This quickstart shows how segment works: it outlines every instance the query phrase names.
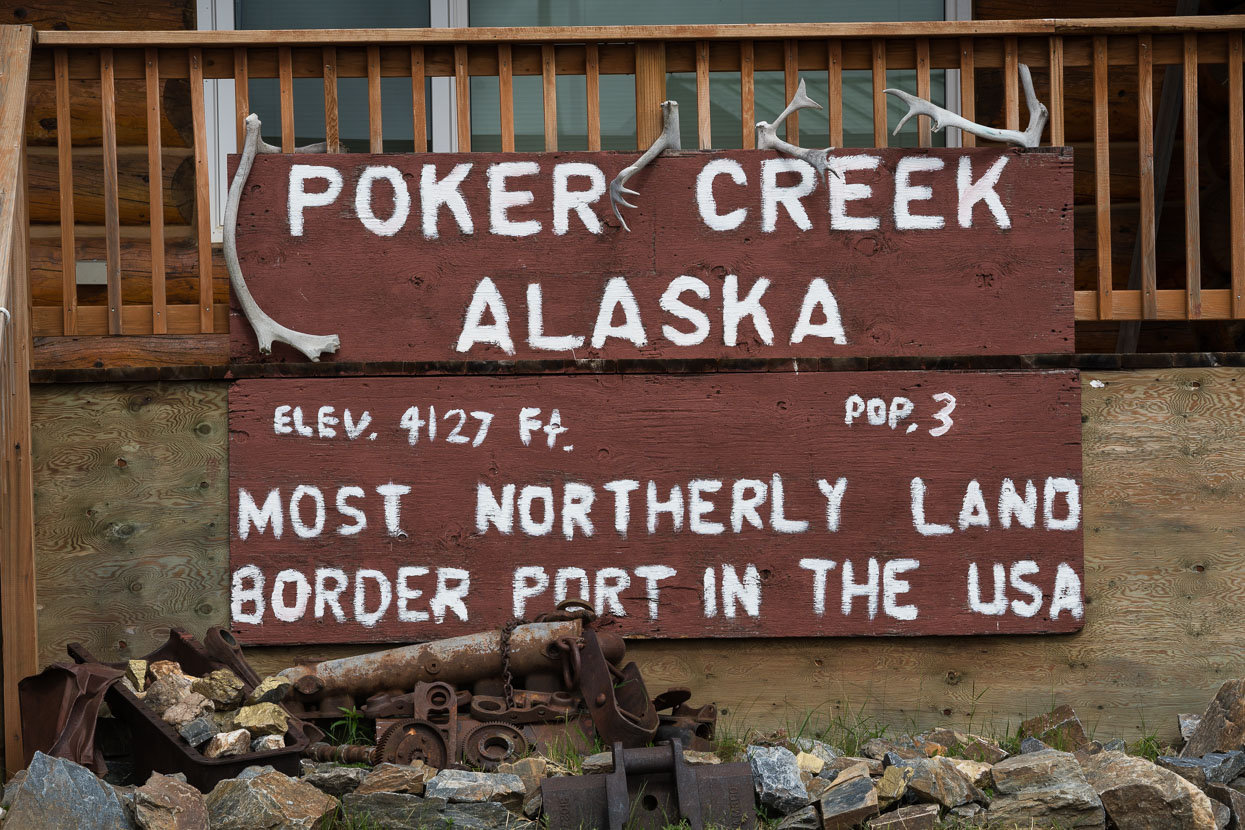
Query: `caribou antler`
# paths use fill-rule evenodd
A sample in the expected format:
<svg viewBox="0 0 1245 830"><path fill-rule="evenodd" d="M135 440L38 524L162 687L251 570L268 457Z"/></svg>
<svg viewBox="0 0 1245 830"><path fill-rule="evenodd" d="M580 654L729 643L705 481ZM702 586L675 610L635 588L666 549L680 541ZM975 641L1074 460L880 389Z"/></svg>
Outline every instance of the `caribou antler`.
<svg viewBox="0 0 1245 830"><path fill-rule="evenodd" d="M271 353L273 341L285 343L301 352L313 362L318 362L322 353L336 351L340 346L340 339L337 334L323 336L301 333L278 324L259 307L249 290L242 273L237 253L236 230L241 194L257 153L261 151L260 119L252 113L245 120L246 134L245 145L229 190L224 221L223 240L224 255L232 289L256 335L260 351L265 354ZM277 148L265 144L262 152L280 152Z"/></svg>
<svg viewBox="0 0 1245 830"><path fill-rule="evenodd" d="M1023 132L1015 130L993 128L976 123L948 110L901 90L888 88L883 91L908 103L909 110L898 123L894 134L914 115L928 116L932 122L931 128L934 133L947 126L956 127L978 137L1030 148L1039 146L1048 115L1048 110L1036 97L1029 68L1024 64L1019 64L1019 73L1025 92L1030 118L1028 128Z"/></svg>
<svg viewBox="0 0 1245 830"><path fill-rule="evenodd" d="M803 160L815 168L823 177L829 172L841 178L841 173L828 166L828 154L830 149L816 149L802 148L777 137L777 129L791 114L801 109L810 108L823 109L820 105L807 95L805 81L801 79L794 97L779 115L773 124L763 121L755 122L756 145L757 149L773 149L785 155Z"/></svg>
<svg viewBox="0 0 1245 830"><path fill-rule="evenodd" d="M630 230L619 209L620 205L632 208L637 207L625 200L624 194L638 196L638 192L625 187L626 182L636 173L650 163L666 149L677 151L681 149L678 102L666 101L661 104L663 119L663 130L661 134L637 161L622 170L611 182L609 188L610 201L614 212L625 230Z"/></svg>

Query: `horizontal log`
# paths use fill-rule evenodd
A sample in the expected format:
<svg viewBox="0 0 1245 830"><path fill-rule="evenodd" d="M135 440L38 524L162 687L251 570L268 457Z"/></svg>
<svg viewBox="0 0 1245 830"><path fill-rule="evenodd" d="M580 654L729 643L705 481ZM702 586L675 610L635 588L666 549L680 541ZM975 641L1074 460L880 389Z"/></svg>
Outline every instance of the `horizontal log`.
<svg viewBox="0 0 1245 830"><path fill-rule="evenodd" d="M75 80L70 82L71 123L73 146L100 146L102 142L102 121L98 82ZM192 146L190 97L187 82L179 80L164 81L161 99L161 144L166 148ZM147 140L145 84L132 79L116 81L116 105L117 139L119 145L145 145ZM39 146L55 146L57 142L56 98L54 82L50 80L33 80L29 85L26 124L27 144Z"/></svg>
<svg viewBox="0 0 1245 830"><path fill-rule="evenodd" d="M166 302L172 305L198 303L198 272L197 245L191 237L167 238L165 244ZM37 306L60 305L62 297L61 243L58 237L33 239L30 246L30 267L33 303ZM122 239L120 243L120 259L123 304L148 304L152 303L151 282L151 243L148 239ZM221 252L218 248L213 250L213 291L215 302L227 304L229 299L228 277ZM75 260L105 260L105 239L75 235ZM79 301L87 305L106 303L106 286L78 286Z"/></svg>
<svg viewBox="0 0 1245 830"><path fill-rule="evenodd" d="M118 153L118 217L121 224L146 224L150 222L149 173L146 147L121 147ZM166 224L188 224L193 216L195 188L192 151L182 148L173 148L164 152L162 159L163 199L163 219ZM84 223L103 223L105 216L103 160L101 148L75 148L73 158L74 213L76 221ZM60 220L60 196L59 167L55 148L30 148L27 154L28 161L31 222L57 224Z"/></svg>
<svg viewBox="0 0 1245 830"><path fill-rule="evenodd" d="M199 308L195 305L171 305L167 306L167 326L169 334L199 334ZM32 335L36 337L45 336L59 336L64 334L62 312L59 307L37 306L32 309ZM107 305L93 306L82 306L78 307L78 335L108 335L108 309ZM125 335L152 335L152 307L148 305L125 305L123 309L123 331ZM228 306L216 303L213 308L214 316L214 334L222 334L228 332Z"/></svg>
<svg viewBox="0 0 1245 830"><path fill-rule="evenodd" d="M77 369L87 366L98 369L124 368L134 366L157 367L192 366L220 366L228 361L228 336L223 334L203 335L188 335L35 337L33 353L33 369L38 370L54 370Z"/></svg>
<svg viewBox="0 0 1245 830"><path fill-rule="evenodd" d="M5 23L29 25L40 31L119 31L152 30L156 31L179 30L195 30L195 0L19 0L4 6L7 12Z"/></svg>

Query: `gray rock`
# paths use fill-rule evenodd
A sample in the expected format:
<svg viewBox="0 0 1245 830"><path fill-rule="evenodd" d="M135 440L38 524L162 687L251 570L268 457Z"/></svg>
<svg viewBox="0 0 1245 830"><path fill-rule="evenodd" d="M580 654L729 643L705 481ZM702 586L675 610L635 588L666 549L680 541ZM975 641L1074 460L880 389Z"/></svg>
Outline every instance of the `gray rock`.
<svg viewBox="0 0 1245 830"><path fill-rule="evenodd" d="M517 775L445 769L439 772L425 783L425 793L427 797L442 798L451 803L469 803L498 802L520 810L526 791L524 783Z"/></svg>
<svg viewBox="0 0 1245 830"><path fill-rule="evenodd" d="M263 679L254 689L246 699L245 704L249 706L267 702L279 704L288 696L293 687L290 680L277 674Z"/></svg>
<svg viewBox="0 0 1245 830"><path fill-rule="evenodd" d="M939 825L940 808L934 804L925 804L898 808L898 810L884 814L869 820L865 825L868 830L935 830Z"/></svg>
<svg viewBox="0 0 1245 830"><path fill-rule="evenodd" d="M913 759L925 756L914 748L880 738L872 738L864 743L861 748L861 755L878 760L882 760L888 755L893 754L902 759Z"/></svg>
<svg viewBox="0 0 1245 830"><path fill-rule="evenodd" d="M537 827L536 823L514 815L498 802L484 802L482 803L464 803L447 805L442 814L447 826L453 830L533 830Z"/></svg>
<svg viewBox="0 0 1245 830"><path fill-rule="evenodd" d="M1234 830L1245 830L1245 794L1226 785L1220 784L1209 784L1206 791L1208 796L1214 801L1218 801L1228 807L1232 819Z"/></svg>
<svg viewBox="0 0 1245 830"><path fill-rule="evenodd" d="M1210 802L1216 825L1216 830L1225 830L1231 822L1233 818L1232 812L1228 806L1221 802L1212 798Z"/></svg>
<svg viewBox="0 0 1245 830"><path fill-rule="evenodd" d="M429 827L437 830L448 827L442 812L446 805L445 799L427 798L409 794L375 792L366 794L349 793L342 798L343 810L347 818L360 822L355 826L373 826L396 830L424 830Z"/></svg>
<svg viewBox="0 0 1245 830"><path fill-rule="evenodd" d="M1186 742L1191 738L1201 721L1202 716L1198 714L1178 714L1179 729L1182 739Z"/></svg>
<svg viewBox="0 0 1245 830"><path fill-rule="evenodd" d="M209 830L209 818L203 797L199 791L183 781L156 773L143 785L133 792L133 807L137 825L142 830Z"/></svg>
<svg viewBox="0 0 1245 830"><path fill-rule="evenodd" d="M327 769L318 770L305 775L303 780L325 793L339 798L356 790L370 770L364 768L329 765Z"/></svg>
<svg viewBox="0 0 1245 830"><path fill-rule="evenodd" d="M438 774L438 770L429 766L420 760L415 760L409 765L382 763L368 771L356 790L361 794L372 792L392 792L424 796L426 789L426 784ZM447 797L442 792L441 797Z"/></svg>
<svg viewBox="0 0 1245 830"><path fill-rule="evenodd" d="M179 733L188 745L196 748L206 743L217 734L216 724L208 718L200 717L186 723L179 728Z"/></svg>
<svg viewBox="0 0 1245 830"><path fill-rule="evenodd" d="M583 774L599 774L612 772L613 768L613 756L612 752L607 751L598 753L585 757L581 767Z"/></svg>
<svg viewBox="0 0 1245 830"><path fill-rule="evenodd" d="M1054 825L1067 830L1071 828L1091 828L1101 830L1105 827L1106 816L1101 800L1072 754L1050 749L1013 756L993 766L992 771L996 794L988 810L988 826L1041 826ZM1101 754L1094 759L1105 757Z"/></svg>
<svg viewBox="0 0 1245 830"><path fill-rule="evenodd" d="M280 828L284 830L321 830L338 808L338 801L302 780L291 778L273 770L248 779L227 779L218 783L205 799L211 821L212 830L255 830L259 828Z"/></svg>
<svg viewBox="0 0 1245 830"><path fill-rule="evenodd" d="M1216 824L1209 798L1190 782L1175 773L1140 758L1116 752L1104 752L1090 758L1084 765L1088 781L1100 797L1109 817L1118 830L1215 830Z"/></svg>
<svg viewBox="0 0 1245 830"><path fill-rule="evenodd" d="M1047 745L1038 739L1033 737L1027 737L1020 743L1020 750L1022 754L1026 754L1043 751L1052 748Z"/></svg>
<svg viewBox="0 0 1245 830"><path fill-rule="evenodd" d="M1121 739L1114 739L1103 746L1103 751L1114 751L1125 752L1127 748L1126 742Z"/></svg>
<svg viewBox="0 0 1245 830"><path fill-rule="evenodd" d="M799 770L795 755L784 747L774 747L751 745L746 748L747 759L751 767L755 787L762 805L784 815L789 815L808 805L810 799Z"/></svg>
<svg viewBox="0 0 1245 830"><path fill-rule="evenodd" d="M838 758L846 754L846 753L839 749L821 741L809 738L801 738L796 741L797 746L802 752L807 752L819 758L827 764L831 763Z"/></svg>
<svg viewBox="0 0 1245 830"><path fill-rule="evenodd" d="M1023 721L1018 730L1022 737L1034 737L1049 746L1068 752L1073 752L1085 746L1090 741L1074 710L1066 704L1058 707L1046 714Z"/></svg>
<svg viewBox="0 0 1245 830"><path fill-rule="evenodd" d="M1174 756L1160 756L1157 760L1158 765L1176 773L1203 789L1210 783L1226 784L1245 772L1245 751L1237 751L1209 753L1201 758L1189 758Z"/></svg>
<svg viewBox="0 0 1245 830"><path fill-rule="evenodd" d="M265 735L252 739L250 749L252 753L256 753L283 749L285 746L285 738L281 735Z"/></svg>
<svg viewBox="0 0 1245 830"><path fill-rule="evenodd" d="M26 770L23 769L16 772L5 786L1 804L6 806L11 803L13 796L24 780L27 774Z"/></svg>
<svg viewBox="0 0 1245 830"><path fill-rule="evenodd" d="M275 768L270 765L250 765L242 770L236 777L242 780L251 779L270 772L275 772Z"/></svg>
<svg viewBox="0 0 1245 830"><path fill-rule="evenodd" d="M814 806L810 805L795 812L785 817L775 825L775 830L822 830L823 825L817 810Z"/></svg>
<svg viewBox="0 0 1245 830"><path fill-rule="evenodd" d="M818 803L824 830L848 830L858 825L866 819L878 813L877 792L871 779L867 777L857 777L845 782L833 785L822 796Z"/></svg>
<svg viewBox="0 0 1245 830"><path fill-rule="evenodd" d="M21 782L11 789L6 788L5 798L8 811L4 821L5 830L127 830L132 827L127 811L114 789L84 767L73 762L36 752Z"/></svg>
<svg viewBox="0 0 1245 830"><path fill-rule="evenodd" d="M1245 741L1245 677L1224 683L1202 716L1200 721L1189 737L1181 753L1182 757L1200 757L1212 752L1224 752L1240 749Z"/></svg>
<svg viewBox="0 0 1245 830"><path fill-rule="evenodd" d="M944 757L936 757L925 759L915 759L903 762L904 766L913 769L913 776L907 784L907 789L915 795L918 801L937 804L950 808L973 802L986 802L986 797L955 764L952 760Z"/></svg>

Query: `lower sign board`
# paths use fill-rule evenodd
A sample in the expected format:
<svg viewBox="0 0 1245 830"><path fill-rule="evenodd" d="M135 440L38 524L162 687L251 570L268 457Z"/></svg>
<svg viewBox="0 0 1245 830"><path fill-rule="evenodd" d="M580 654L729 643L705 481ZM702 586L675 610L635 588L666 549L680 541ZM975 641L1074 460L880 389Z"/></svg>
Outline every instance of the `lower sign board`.
<svg viewBox="0 0 1245 830"><path fill-rule="evenodd" d="M653 637L964 634L1078 631L1083 617L1079 377L1072 371L1015 373L934 372L293 379L246 379L232 385L229 406L233 628L250 643L414 641L466 633L547 611L559 600L579 596L617 618L623 634Z"/></svg>

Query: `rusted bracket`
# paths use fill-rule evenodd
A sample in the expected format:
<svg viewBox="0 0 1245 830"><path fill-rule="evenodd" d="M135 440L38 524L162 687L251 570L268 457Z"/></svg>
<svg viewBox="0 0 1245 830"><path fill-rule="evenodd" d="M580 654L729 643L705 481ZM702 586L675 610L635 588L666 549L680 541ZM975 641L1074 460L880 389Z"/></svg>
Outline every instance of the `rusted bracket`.
<svg viewBox="0 0 1245 830"><path fill-rule="evenodd" d="M610 743L619 742L628 747L643 746L652 741L660 721L648 694L638 668L633 661L619 670L608 661L601 648L596 632L586 627L583 632L583 645L579 675L579 690L588 709L598 734L602 740Z"/></svg>
<svg viewBox="0 0 1245 830"><path fill-rule="evenodd" d="M620 211L620 205L632 208L637 207L625 200L624 195L639 196L638 192L625 187L626 182L634 175L649 164L665 150L677 151L681 149L679 114L678 102L666 101L661 104L663 119L663 132L636 162L622 170L610 183L609 192L612 207L624 230L631 231Z"/></svg>

